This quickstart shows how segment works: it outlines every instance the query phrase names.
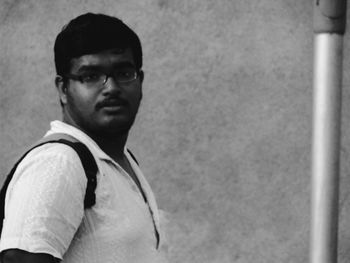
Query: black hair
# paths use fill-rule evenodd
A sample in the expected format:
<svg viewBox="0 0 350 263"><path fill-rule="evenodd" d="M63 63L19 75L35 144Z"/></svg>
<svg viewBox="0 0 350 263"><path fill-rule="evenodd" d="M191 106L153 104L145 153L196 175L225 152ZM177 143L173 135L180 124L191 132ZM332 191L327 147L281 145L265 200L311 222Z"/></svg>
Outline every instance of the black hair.
<svg viewBox="0 0 350 263"><path fill-rule="evenodd" d="M135 65L140 70L142 66L142 50L140 40L136 33L125 24L118 18L101 14L86 13L75 18L68 23L57 36L54 47L55 63L57 75L63 75L70 72L71 64L71 59L79 57L83 55L97 53L108 49L117 48L125 49L126 48L131 48L133 54Z"/></svg>

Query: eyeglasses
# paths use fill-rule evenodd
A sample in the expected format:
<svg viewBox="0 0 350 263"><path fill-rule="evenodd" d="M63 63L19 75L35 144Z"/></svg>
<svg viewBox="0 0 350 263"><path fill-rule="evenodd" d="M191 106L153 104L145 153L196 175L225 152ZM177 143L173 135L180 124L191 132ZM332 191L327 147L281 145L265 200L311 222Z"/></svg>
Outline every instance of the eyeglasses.
<svg viewBox="0 0 350 263"><path fill-rule="evenodd" d="M122 67L124 68L119 68L114 70L110 73L109 74L102 72L97 71L89 72L84 73L79 75L71 74L65 74L64 76L67 78L74 80L79 81L87 86L92 87L102 86L105 85L109 77L112 77L114 81L118 83L119 84L125 84L133 81L136 80L139 74L139 70L137 70L133 67Z"/></svg>

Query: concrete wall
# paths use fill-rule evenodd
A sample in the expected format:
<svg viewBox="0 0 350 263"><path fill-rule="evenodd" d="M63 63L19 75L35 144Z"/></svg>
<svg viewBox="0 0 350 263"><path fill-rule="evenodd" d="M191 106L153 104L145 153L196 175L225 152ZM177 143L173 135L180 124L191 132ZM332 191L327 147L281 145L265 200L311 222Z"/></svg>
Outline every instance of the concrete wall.
<svg viewBox="0 0 350 263"><path fill-rule="evenodd" d="M169 255L172 263L252 263L296 263L307 262L310 213L310 161L312 106L312 61L313 45L312 22L312 1L180 0L100 0L0 0L0 143L0 171L8 169L12 160L26 146L44 134L50 120L60 119L60 109L54 85L53 42L61 27L75 16L88 11L105 13L118 16L138 32L143 42L145 79L143 103L129 142L154 190L161 208L166 210L170 219L167 229ZM350 94L348 90L350 62L348 48L345 44L342 167L339 262L349 262L350 256L350 204L349 198L350 175Z"/></svg>

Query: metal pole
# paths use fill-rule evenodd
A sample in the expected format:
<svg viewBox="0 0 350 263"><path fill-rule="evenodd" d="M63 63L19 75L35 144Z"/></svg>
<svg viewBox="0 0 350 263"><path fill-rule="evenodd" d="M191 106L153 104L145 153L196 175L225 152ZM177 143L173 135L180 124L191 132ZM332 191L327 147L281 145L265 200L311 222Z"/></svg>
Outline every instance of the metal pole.
<svg viewBox="0 0 350 263"><path fill-rule="evenodd" d="M339 187L339 157L340 135L341 109L342 65L343 36L345 32L346 4L346 0L339 1L333 0L315 0L314 11L314 30L315 34L314 73L313 141L312 150L312 186L310 263L337 263L337 257L338 207Z"/></svg>

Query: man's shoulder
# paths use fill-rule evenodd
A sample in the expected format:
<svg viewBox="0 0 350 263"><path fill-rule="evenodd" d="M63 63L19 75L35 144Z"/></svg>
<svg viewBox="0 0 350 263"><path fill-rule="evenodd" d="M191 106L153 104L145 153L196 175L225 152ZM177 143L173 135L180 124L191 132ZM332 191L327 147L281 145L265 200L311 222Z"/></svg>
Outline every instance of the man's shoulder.
<svg viewBox="0 0 350 263"><path fill-rule="evenodd" d="M49 142L44 144L43 144L34 148L30 150L23 160L38 159L53 159L61 159L72 160L79 159L79 157L76 151L70 146L66 144L58 142Z"/></svg>
<svg viewBox="0 0 350 263"><path fill-rule="evenodd" d="M59 173L71 171L77 173L84 174L84 171L78 155L76 151L71 147L65 144L54 142L50 143L47 143L34 148L22 159L18 165L15 173L26 173L26 171L30 171L30 173L35 170L36 174L43 173Z"/></svg>
<svg viewBox="0 0 350 263"><path fill-rule="evenodd" d="M29 187L35 192L40 192L45 190L43 189L57 189L64 185L66 186L71 185L76 185L81 190L81 194L85 192L87 181L84 169L77 153L70 146L60 143L48 143L37 147L30 151L19 163L14 171L9 187L10 191L14 187L20 188L24 186Z"/></svg>

